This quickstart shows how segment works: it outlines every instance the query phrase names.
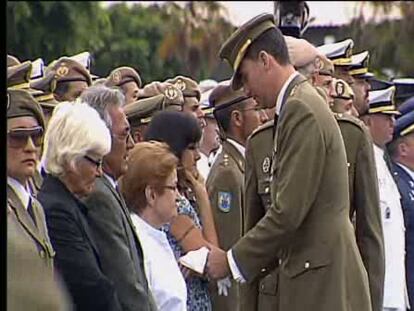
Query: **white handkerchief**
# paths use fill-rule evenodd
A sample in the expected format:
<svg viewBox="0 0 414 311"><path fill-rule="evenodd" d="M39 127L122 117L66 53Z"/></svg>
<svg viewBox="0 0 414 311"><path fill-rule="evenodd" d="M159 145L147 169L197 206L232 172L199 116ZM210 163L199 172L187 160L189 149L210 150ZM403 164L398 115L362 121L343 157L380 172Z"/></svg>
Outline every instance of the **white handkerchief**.
<svg viewBox="0 0 414 311"><path fill-rule="evenodd" d="M203 274L205 265L206 265L207 256L209 252L209 248L203 247L199 249L194 251L190 251L185 255L180 258L179 261L181 264L190 269L195 271L200 274Z"/></svg>

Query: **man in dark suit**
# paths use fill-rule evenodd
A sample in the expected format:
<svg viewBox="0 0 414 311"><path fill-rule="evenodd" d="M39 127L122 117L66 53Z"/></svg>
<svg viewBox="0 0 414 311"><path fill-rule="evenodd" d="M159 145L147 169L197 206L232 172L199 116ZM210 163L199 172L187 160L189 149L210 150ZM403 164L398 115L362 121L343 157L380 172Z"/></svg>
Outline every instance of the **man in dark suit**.
<svg viewBox="0 0 414 311"><path fill-rule="evenodd" d="M339 127L324 100L304 77L295 71L289 60L286 44L280 31L276 28L271 14L261 14L243 25L225 42L220 52L221 57L227 59L234 69L232 81L233 89L243 88L247 95L253 96L263 107L270 108L276 105L277 125L274 133L271 175L271 207L257 224L227 252L212 247L208 257L207 270L211 278L221 278L230 274L237 280L252 282L263 269L272 265L280 257L279 288L277 302L279 310L362 310L371 310L371 305L367 274L356 244L354 231L349 218L349 202L346 154Z"/></svg>
<svg viewBox="0 0 414 311"><path fill-rule="evenodd" d="M87 218L102 257L101 261L104 273L113 281L123 310L157 310L145 276L143 262L143 254L140 242L136 234L126 205L117 187L117 180L127 171L127 164L128 154L134 145L130 132L130 127L123 109L125 98L119 90L109 88L98 84L82 92L81 99L97 110L110 129L112 138L111 151L103 158L103 175L96 180L95 188L85 201L88 212Z"/></svg>
<svg viewBox="0 0 414 311"><path fill-rule="evenodd" d="M406 247L406 256L405 260L406 270L406 276L408 293L411 310L414 306L414 111L410 111L396 120L394 135L393 141L388 146L389 153L393 160L392 165L392 170L398 186L401 197L401 204L403 209L405 225Z"/></svg>

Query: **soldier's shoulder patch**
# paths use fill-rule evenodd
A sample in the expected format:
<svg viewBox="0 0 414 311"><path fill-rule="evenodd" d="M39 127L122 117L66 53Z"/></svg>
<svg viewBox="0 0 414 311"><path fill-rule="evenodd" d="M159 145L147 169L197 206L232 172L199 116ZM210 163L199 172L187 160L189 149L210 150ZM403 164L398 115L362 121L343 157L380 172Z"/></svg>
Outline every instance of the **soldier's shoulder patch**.
<svg viewBox="0 0 414 311"><path fill-rule="evenodd" d="M219 191L218 194L218 208L223 212L227 213L229 212L231 208L232 194L229 192Z"/></svg>

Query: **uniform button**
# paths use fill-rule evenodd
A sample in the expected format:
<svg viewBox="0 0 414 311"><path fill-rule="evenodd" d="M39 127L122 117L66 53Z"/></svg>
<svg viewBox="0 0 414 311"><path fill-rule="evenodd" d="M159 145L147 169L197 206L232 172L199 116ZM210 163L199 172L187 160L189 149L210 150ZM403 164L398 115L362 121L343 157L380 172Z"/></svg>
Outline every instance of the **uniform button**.
<svg viewBox="0 0 414 311"><path fill-rule="evenodd" d="M278 262L280 266L282 263L282 259L279 259Z"/></svg>
<svg viewBox="0 0 414 311"><path fill-rule="evenodd" d="M347 167L350 167L350 163L347 163Z"/></svg>
<svg viewBox="0 0 414 311"><path fill-rule="evenodd" d="M264 284L261 284L261 289L264 290Z"/></svg>
<svg viewBox="0 0 414 311"><path fill-rule="evenodd" d="M266 268L262 268L261 271L263 273L267 272L266 271Z"/></svg>
<svg viewBox="0 0 414 311"><path fill-rule="evenodd" d="M265 193L268 193L269 191L269 187L266 187L265 189Z"/></svg>
<svg viewBox="0 0 414 311"><path fill-rule="evenodd" d="M304 263L306 264L304 265L305 269L308 269L310 267L310 263L308 261Z"/></svg>

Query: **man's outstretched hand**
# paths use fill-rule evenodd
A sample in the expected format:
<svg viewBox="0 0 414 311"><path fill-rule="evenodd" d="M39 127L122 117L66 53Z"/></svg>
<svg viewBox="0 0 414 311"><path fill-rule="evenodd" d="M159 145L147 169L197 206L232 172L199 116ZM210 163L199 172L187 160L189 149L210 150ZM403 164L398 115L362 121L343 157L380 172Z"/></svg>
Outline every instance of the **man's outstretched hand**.
<svg viewBox="0 0 414 311"><path fill-rule="evenodd" d="M206 267L208 276L212 279L216 280L224 278L230 275L231 273L228 262L226 252L219 248L213 246L211 247L207 257L207 262Z"/></svg>

